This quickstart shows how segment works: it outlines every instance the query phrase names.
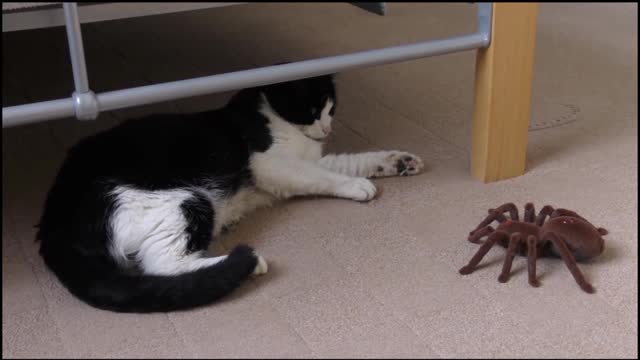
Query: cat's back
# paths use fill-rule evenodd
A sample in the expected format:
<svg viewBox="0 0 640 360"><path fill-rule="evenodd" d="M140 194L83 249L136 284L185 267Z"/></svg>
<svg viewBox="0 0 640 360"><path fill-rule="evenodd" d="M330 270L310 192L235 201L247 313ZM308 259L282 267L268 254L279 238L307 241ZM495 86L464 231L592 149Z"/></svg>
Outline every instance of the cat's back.
<svg viewBox="0 0 640 360"><path fill-rule="evenodd" d="M148 179L160 179L172 177L189 177L204 172L223 173L237 170L244 167L249 156L246 136L238 125L232 121L224 111L220 110L205 113L187 114L160 114L129 120L110 129L83 139L70 150L62 170L76 173L81 170L85 176L114 178L123 180Z"/></svg>
<svg viewBox="0 0 640 360"><path fill-rule="evenodd" d="M48 193L41 224L45 230L50 224L66 222L63 214L74 214L87 221L100 216L90 215L103 213L113 201L111 194L118 186L127 186L143 190L163 190L199 184L205 177L214 178L232 174L242 174L248 160L247 148L242 145L242 134L215 112L211 112L205 117L198 114L160 114L129 120L110 129L86 137L70 148ZM232 182L243 183L242 178L225 176Z"/></svg>

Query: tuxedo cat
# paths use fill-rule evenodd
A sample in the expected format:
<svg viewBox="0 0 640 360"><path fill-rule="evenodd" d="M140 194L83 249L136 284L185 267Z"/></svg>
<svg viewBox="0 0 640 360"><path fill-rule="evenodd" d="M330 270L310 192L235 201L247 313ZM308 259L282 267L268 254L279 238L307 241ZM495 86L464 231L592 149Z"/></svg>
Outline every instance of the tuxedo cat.
<svg viewBox="0 0 640 360"><path fill-rule="evenodd" d="M247 278L267 272L267 263L248 246L238 245L226 256L206 257L207 244L225 228L253 209L293 196L324 195L363 201L373 199L377 189L368 177L418 174L424 166L418 156L398 151L382 151L356 154L322 155L323 140L331 133L332 118L337 104L333 77L328 75L239 91L224 108L199 113L154 115L129 121L103 132L84 139L70 149L47 197L37 236L41 243L40 252L46 264L73 295L95 307L120 312L162 312L192 308L210 303L231 292Z"/></svg>

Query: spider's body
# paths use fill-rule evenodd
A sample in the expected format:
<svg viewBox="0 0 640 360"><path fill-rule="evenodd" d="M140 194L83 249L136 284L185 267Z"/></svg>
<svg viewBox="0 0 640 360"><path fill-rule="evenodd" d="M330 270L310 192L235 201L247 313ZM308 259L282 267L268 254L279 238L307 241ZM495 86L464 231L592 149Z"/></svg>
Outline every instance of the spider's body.
<svg viewBox="0 0 640 360"><path fill-rule="evenodd" d="M577 262L588 260L602 253L604 249L604 240L598 230L589 223L581 219L568 216L560 216L550 219L541 227L534 224L521 221L506 220L496 228L495 232L504 232L510 235L520 233L522 237L526 239L530 235L535 236L538 240L536 245L538 257L548 257L550 256L561 257L560 250L556 248L552 242L548 240L540 240L545 238L546 233L551 231L565 240ZM522 256L527 256L527 248L526 243L520 242L517 249L517 253ZM505 248L508 248L510 238L502 237L498 240L498 244ZM585 242L584 239L597 239L598 241Z"/></svg>
<svg viewBox="0 0 640 360"><path fill-rule="evenodd" d="M494 231L503 232L510 236L517 233L521 234L525 239L530 235L540 238L540 227L530 223L519 221L515 221L508 219L500 224ZM527 256L527 248L526 243L520 242L517 246L517 253L523 256ZM543 246L543 242L538 242L537 247L539 256L543 256L542 254L550 250L548 246ZM504 248L508 248L509 242L509 237L500 237L497 242Z"/></svg>
<svg viewBox="0 0 640 360"><path fill-rule="evenodd" d="M535 275L535 262L538 257L556 256L563 259L577 282L584 291L593 293L594 289L584 278L577 266L575 261L585 261L600 255L604 250L604 240L602 236L607 234L607 230L596 227L573 211L562 209L555 210L550 206L545 206L536 217L534 205L528 202L525 207L525 213L523 221L519 220L518 211L514 204L510 203L501 206L497 209L489 209L489 215L470 234L468 240L474 243L480 243L480 239L485 236L489 236L468 264L459 270L464 275L471 273L485 255L496 243L508 249L499 282L504 282L508 280L512 263L516 253L528 257L529 283L533 286L538 287L539 283ZM499 225L495 230L488 224L494 221L498 221ZM509 218L504 216L505 211L511 213Z"/></svg>

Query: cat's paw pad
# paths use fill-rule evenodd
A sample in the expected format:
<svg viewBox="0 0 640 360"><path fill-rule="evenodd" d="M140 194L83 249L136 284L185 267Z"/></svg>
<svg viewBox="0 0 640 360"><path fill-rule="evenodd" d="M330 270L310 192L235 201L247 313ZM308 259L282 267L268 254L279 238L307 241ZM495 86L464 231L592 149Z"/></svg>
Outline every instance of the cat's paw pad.
<svg viewBox="0 0 640 360"><path fill-rule="evenodd" d="M373 199L375 196L377 191L375 186L370 180L363 178L355 178L341 185L337 195L359 201L365 201Z"/></svg>
<svg viewBox="0 0 640 360"><path fill-rule="evenodd" d="M424 167L423 161L417 156L406 152L393 151L388 155L386 156L381 164L377 168L374 176L378 177L389 176L404 176L415 175L421 172Z"/></svg>
<svg viewBox="0 0 640 360"><path fill-rule="evenodd" d="M256 254L257 259L257 263L255 269L254 267L253 275L261 275L267 273L268 269L268 266L266 261L263 257Z"/></svg>

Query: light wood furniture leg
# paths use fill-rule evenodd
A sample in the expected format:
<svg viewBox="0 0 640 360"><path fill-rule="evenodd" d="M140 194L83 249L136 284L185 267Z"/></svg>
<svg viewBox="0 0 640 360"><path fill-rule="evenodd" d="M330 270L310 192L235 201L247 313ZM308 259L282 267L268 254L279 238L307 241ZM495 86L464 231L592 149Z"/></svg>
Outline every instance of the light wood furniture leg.
<svg viewBox="0 0 640 360"><path fill-rule="evenodd" d="M524 174L525 170L534 50L538 7L537 3L494 3L493 7L491 44L488 48L478 50L476 64L475 91L475 110L473 122L471 164L471 175L486 183L518 176Z"/></svg>

